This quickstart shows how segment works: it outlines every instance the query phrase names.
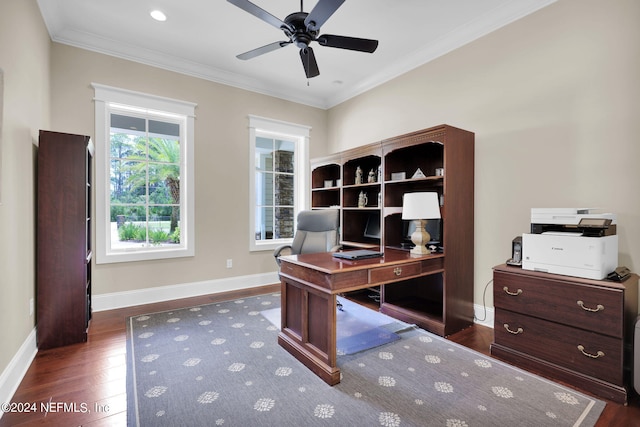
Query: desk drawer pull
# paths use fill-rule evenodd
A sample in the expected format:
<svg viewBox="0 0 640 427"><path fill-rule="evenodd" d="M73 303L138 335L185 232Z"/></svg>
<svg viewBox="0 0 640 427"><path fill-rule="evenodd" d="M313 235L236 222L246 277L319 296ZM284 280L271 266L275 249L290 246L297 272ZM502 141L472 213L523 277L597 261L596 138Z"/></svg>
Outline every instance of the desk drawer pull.
<svg viewBox="0 0 640 427"><path fill-rule="evenodd" d="M585 350L584 346L580 345L577 346L577 347L581 352L584 355L591 358L595 359L606 356L604 355L606 354L602 351L598 351L596 355L588 353L583 350Z"/></svg>
<svg viewBox="0 0 640 427"><path fill-rule="evenodd" d="M591 312L596 312L604 310L604 306L600 304L597 305L595 309L591 308L585 306L583 301L579 300L578 299L577 303L583 310Z"/></svg>
<svg viewBox="0 0 640 427"><path fill-rule="evenodd" d="M503 326L509 333L516 335L523 333L523 328L520 327L516 330L515 331L510 329L509 325L505 323Z"/></svg>
<svg viewBox="0 0 640 427"><path fill-rule="evenodd" d="M402 268L398 267L396 267L393 271L396 276L400 276L402 273Z"/></svg>
<svg viewBox="0 0 640 427"><path fill-rule="evenodd" d="M513 296L517 296L523 293L522 289L517 289L517 291L515 292L510 292L508 287L506 286L504 287L503 288L504 292L508 294L509 295Z"/></svg>

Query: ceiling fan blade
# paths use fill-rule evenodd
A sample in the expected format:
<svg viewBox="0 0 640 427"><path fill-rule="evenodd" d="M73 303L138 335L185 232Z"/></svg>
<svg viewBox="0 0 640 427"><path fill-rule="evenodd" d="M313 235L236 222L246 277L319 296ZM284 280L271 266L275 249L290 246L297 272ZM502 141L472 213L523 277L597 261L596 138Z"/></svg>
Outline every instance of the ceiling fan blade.
<svg viewBox="0 0 640 427"><path fill-rule="evenodd" d="M274 16L247 0L226 0L230 3L255 16L260 19L277 28L282 29L286 28L292 30L290 26L278 18Z"/></svg>
<svg viewBox="0 0 640 427"><path fill-rule="evenodd" d="M280 42L275 42L243 53L236 56L238 59L245 60L251 59L256 57L278 49L286 46L292 43L290 41L278 41Z"/></svg>
<svg viewBox="0 0 640 427"><path fill-rule="evenodd" d="M377 40L350 37L326 34L318 37L316 41L321 45L330 47L339 48L358 51L372 53L377 49L378 44Z"/></svg>
<svg viewBox="0 0 640 427"><path fill-rule="evenodd" d="M300 49L300 55L307 78L317 77L320 74L315 56L311 47L309 47Z"/></svg>
<svg viewBox="0 0 640 427"><path fill-rule="evenodd" d="M345 0L320 0L306 18L304 22L307 29L310 30L318 30L339 7L343 4Z"/></svg>

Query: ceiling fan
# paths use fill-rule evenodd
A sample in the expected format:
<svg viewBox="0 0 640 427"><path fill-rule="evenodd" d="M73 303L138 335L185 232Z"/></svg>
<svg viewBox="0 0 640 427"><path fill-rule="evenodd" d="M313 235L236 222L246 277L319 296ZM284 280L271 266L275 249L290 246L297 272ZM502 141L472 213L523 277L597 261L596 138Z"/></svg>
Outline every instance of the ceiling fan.
<svg viewBox="0 0 640 427"><path fill-rule="evenodd" d="M296 45L300 50L300 55L307 78L317 77L320 73L313 50L309 45L314 40L323 46L373 53L379 44L377 40L358 38L327 34L319 35L320 28L337 9L343 4L345 0L320 0L309 14L303 11L303 0L301 0L300 11L289 14L283 21L269 13L247 0L229 0L227 1L284 32L288 39L287 41L278 41L249 51L236 56L242 60L247 60L292 44Z"/></svg>

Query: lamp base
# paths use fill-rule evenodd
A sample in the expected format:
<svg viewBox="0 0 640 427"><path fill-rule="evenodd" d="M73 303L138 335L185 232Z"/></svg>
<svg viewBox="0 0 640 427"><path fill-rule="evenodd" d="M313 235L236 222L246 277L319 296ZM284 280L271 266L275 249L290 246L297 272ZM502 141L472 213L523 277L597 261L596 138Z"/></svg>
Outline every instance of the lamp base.
<svg viewBox="0 0 640 427"><path fill-rule="evenodd" d="M414 255L427 255L432 252L425 246L429 243L431 235L425 230L425 225L428 221L424 219L419 220L413 220L416 226L415 230L411 236L411 241L415 246L411 249L410 253Z"/></svg>

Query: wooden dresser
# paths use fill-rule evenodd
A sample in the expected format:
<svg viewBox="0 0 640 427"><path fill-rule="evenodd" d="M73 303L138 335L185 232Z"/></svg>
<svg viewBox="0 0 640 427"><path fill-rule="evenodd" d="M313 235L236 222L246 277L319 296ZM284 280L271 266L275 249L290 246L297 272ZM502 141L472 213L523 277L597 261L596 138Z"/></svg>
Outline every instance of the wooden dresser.
<svg viewBox="0 0 640 427"><path fill-rule="evenodd" d="M507 362L619 403L626 403L631 378L633 325L638 313L638 276L634 274L623 283L585 279L538 272L501 265L494 268L495 337L491 349L491 354Z"/></svg>

